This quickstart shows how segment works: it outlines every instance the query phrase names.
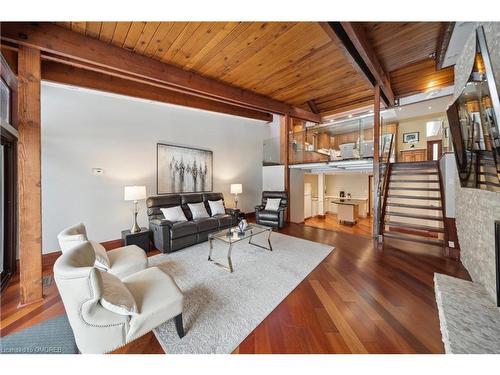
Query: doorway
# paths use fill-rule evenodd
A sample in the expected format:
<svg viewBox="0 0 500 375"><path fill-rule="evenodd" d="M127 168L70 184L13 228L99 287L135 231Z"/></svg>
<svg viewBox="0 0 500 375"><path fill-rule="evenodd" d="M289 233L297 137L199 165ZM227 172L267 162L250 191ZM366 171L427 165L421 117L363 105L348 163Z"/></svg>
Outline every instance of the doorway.
<svg viewBox="0 0 500 375"><path fill-rule="evenodd" d="M431 160L438 161L442 154L442 140L434 140L430 141L427 141L427 160L433 161Z"/></svg>

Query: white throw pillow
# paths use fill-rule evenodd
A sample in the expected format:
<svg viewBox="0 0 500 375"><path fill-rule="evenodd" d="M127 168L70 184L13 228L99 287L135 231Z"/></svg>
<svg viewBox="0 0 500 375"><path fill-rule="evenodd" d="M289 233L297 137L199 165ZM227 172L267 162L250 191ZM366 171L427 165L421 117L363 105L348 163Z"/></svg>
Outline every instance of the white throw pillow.
<svg viewBox="0 0 500 375"><path fill-rule="evenodd" d="M90 242L94 250L95 254L95 265L97 268L105 270L109 270L111 266L110 261L107 255L106 249L101 244L96 242L92 240L88 241Z"/></svg>
<svg viewBox="0 0 500 375"><path fill-rule="evenodd" d="M102 295L100 301L101 305L106 309L120 315L134 315L138 314L138 309L134 297L121 280L115 276L104 271L99 271L102 279Z"/></svg>
<svg viewBox="0 0 500 375"><path fill-rule="evenodd" d="M165 219L173 222L186 221L187 221L187 219L181 207L182 206L177 206L173 207L165 208L160 208L161 212L162 212Z"/></svg>
<svg viewBox="0 0 500 375"><path fill-rule="evenodd" d="M215 201L208 201L209 205L212 215L213 216L220 214L225 214L225 209L224 204L222 199Z"/></svg>
<svg viewBox="0 0 500 375"><path fill-rule="evenodd" d="M268 198L266 203L265 210L273 211L277 211L278 210L280 206L281 198Z"/></svg>
<svg viewBox="0 0 500 375"><path fill-rule="evenodd" d="M196 219L203 218L207 218L211 217L209 216L207 211L203 202L199 202L201 203L188 203L188 206L192 214L193 218L193 220Z"/></svg>

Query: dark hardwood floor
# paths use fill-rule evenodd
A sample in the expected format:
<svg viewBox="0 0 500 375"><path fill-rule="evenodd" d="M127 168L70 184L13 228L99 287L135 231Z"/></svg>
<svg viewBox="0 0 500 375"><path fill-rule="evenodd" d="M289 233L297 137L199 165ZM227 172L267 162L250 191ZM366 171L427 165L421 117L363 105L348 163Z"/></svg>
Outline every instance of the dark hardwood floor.
<svg viewBox="0 0 500 375"><path fill-rule="evenodd" d="M402 249L396 249L387 244L378 246L369 238L351 234L320 229L298 224L291 224L279 232L331 245L336 248L236 349L234 353L442 353L443 349L433 285L433 274L438 272L470 280L468 273L460 263L444 257L438 248L410 243ZM16 276L1 296L0 335L3 336L65 313L54 282L44 289L45 298L43 302L18 308L19 282ZM163 353L162 349L151 332L115 353ZM51 275L51 264L44 266L44 275ZM117 242L106 247L117 247Z"/></svg>

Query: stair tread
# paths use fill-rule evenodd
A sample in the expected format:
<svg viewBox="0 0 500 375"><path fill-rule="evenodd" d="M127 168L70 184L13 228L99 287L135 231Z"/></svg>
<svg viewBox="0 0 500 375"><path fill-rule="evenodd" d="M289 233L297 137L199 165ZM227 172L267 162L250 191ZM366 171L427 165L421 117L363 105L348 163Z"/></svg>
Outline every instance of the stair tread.
<svg viewBox="0 0 500 375"><path fill-rule="evenodd" d="M427 200L439 200L440 202L441 198L439 197L420 196L404 195L392 194L388 194L387 196L388 198L407 199Z"/></svg>
<svg viewBox="0 0 500 375"><path fill-rule="evenodd" d="M444 233L444 228L430 226L426 225L407 223L403 222L391 221L387 221L383 224L394 227L406 228L425 231L431 232Z"/></svg>
<svg viewBox="0 0 500 375"><path fill-rule="evenodd" d="M407 213L390 211L386 211L385 217L386 216L394 216L411 218L416 219L428 220L443 221L443 218L439 216L425 215L419 215L411 213Z"/></svg>
<svg viewBox="0 0 500 375"><path fill-rule="evenodd" d="M394 170L396 171L391 171L391 174L396 175L437 175L438 173L437 169L436 171L429 172L427 171L424 172L420 171L398 170Z"/></svg>
<svg viewBox="0 0 500 375"><path fill-rule="evenodd" d="M442 208L438 206L434 206L416 205L405 204L399 203L395 203L387 202L387 206L396 207L406 208L421 209L433 210L437 210L441 211L443 209Z"/></svg>
<svg viewBox="0 0 500 375"><path fill-rule="evenodd" d="M389 189L390 190L403 190L422 191L427 191L436 192L440 192L440 189L436 188L428 188L410 187L396 187L390 186L393 184L390 184Z"/></svg>
<svg viewBox="0 0 500 375"><path fill-rule="evenodd" d="M434 245L440 246L444 246L445 244L444 240L440 239L426 238L420 236L416 236L404 234L402 234L394 232L384 232L384 237L408 241L417 242Z"/></svg>
<svg viewBox="0 0 500 375"><path fill-rule="evenodd" d="M390 179L390 183L439 183L439 180L422 180L400 179L402 180L396 179Z"/></svg>

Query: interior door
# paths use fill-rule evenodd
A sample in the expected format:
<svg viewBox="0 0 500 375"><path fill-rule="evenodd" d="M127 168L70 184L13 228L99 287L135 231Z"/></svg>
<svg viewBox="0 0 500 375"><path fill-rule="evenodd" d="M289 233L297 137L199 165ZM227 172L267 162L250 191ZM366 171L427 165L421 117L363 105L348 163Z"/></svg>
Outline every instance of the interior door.
<svg viewBox="0 0 500 375"><path fill-rule="evenodd" d="M435 161L440 160L439 159L442 154L442 140L435 140L431 141L427 141L427 160L433 160Z"/></svg>

